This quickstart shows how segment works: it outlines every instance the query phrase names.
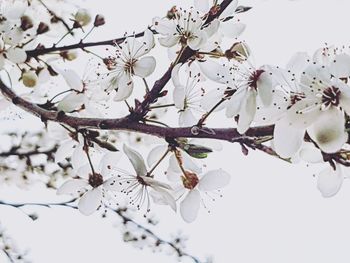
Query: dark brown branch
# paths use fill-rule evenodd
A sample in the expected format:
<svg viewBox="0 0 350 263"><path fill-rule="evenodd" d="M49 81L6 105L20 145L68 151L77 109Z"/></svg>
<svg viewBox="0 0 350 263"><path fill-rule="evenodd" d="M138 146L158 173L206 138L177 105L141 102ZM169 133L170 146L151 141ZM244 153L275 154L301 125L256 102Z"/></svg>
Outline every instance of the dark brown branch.
<svg viewBox="0 0 350 263"><path fill-rule="evenodd" d="M273 135L273 126L265 126L252 128L247 131L245 136L240 135L235 128L203 128L203 129L195 127L170 128L141 123L128 117L117 119L87 118L82 118L70 116L62 112L52 111L47 110L18 96L0 80L0 90L5 97L17 106L30 113L38 117L44 122L51 121L61 123L78 129L83 128L87 128L107 130L120 130L137 132L160 137L163 138L177 138L181 137L190 138L206 138L224 140L231 142L244 140L249 137L255 138L269 136Z"/></svg>
<svg viewBox="0 0 350 263"><path fill-rule="evenodd" d="M30 50L26 51L28 59L29 58L35 58L39 56L59 51L64 51L76 49L82 49L90 47L112 45L121 43L128 37L119 37L121 38L117 38L103 41L93 42L89 42L83 43L85 42L81 41L78 43L70 45L62 46L55 46L55 45L49 48L39 48L32 50ZM144 32L141 32L137 34L136 33L135 37L140 37L144 35Z"/></svg>

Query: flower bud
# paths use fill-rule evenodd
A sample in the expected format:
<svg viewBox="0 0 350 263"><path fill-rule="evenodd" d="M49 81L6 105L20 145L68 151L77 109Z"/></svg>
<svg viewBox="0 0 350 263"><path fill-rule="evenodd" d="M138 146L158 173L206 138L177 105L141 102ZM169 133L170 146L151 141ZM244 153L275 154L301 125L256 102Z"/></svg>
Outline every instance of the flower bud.
<svg viewBox="0 0 350 263"><path fill-rule="evenodd" d="M166 17L170 20L171 20L176 18L176 15L178 11L176 7L177 6L173 6L167 13Z"/></svg>
<svg viewBox="0 0 350 263"><path fill-rule="evenodd" d="M25 31L33 27L33 24L31 18L27 16L22 16L21 19L21 24L20 28L24 31Z"/></svg>
<svg viewBox="0 0 350 263"><path fill-rule="evenodd" d="M35 87L38 82L38 77L35 72L31 71L27 71L27 72L22 73L22 81L24 85L25 86L31 88Z"/></svg>
<svg viewBox="0 0 350 263"><path fill-rule="evenodd" d="M79 9L75 15L74 17L75 21L76 22L81 26L85 26L89 24L91 21L91 16L87 9Z"/></svg>
<svg viewBox="0 0 350 263"><path fill-rule="evenodd" d="M71 61L75 60L77 58L78 54L77 52L72 50L67 50L69 51L61 51L60 54L61 57L66 60Z"/></svg>
<svg viewBox="0 0 350 263"><path fill-rule="evenodd" d="M180 147L187 153L192 157L200 159L207 158L208 154L212 152L212 149L209 148L204 146L192 144L187 144L181 145L180 143Z"/></svg>
<svg viewBox="0 0 350 263"><path fill-rule="evenodd" d="M37 30L37 35L43 34L49 31L49 26L43 22L40 22L38 27Z"/></svg>
<svg viewBox="0 0 350 263"><path fill-rule="evenodd" d="M103 16L99 14L97 15L96 16L94 22L94 26L97 27L101 26L105 24L105 20L104 16Z"/></svg>
<svg viewBox="0 0 350 263"><path fill-rule="evenodd" d="M230 59L234 59L239 62L241 62L247 60L250 55L249 47L245 44L241 42L236 42L238 43L234 43L231 48L225 51L225 54L226 58Z"/></svg>

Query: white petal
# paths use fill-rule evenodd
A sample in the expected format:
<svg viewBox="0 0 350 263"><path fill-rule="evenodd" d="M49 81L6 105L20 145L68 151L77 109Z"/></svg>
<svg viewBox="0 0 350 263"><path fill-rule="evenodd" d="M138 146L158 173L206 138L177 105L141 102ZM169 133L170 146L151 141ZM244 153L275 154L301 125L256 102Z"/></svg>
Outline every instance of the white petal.
<svg viewBox="0 0 350 263"><path fill-rule="evenodd" d="M159 162L160 157L166 152L168 147L165 145L159 145L152 149L148 155L147 159L147 163L149 167L150 167L156 163L158 160Z"/></svg>
<svg viewBox="0 0 350 263"><path fill-rule="evenodd" d="M269 106L271 103L273 98L272 87L273 89L273 84L271 76L266 72L265 72L261 74L257 82L257 88L259 96L264 106Z"/></svg>
<svg viewBox="0 0 350 263"><path fill-rule="evenodd" d="M190 156L190 155L183 151L181 151L182 158L183 164L183 166L187 169L196 173L201 173L202 170L200 166L198 166L194 160L194 158Z"/></svg>
<svg viewBox="0 0 350 263"><path fill-rule="evenodd" d="M274 130L274 142L273 140L274 147L278 155L283 158L289 158L295 155L300 148L304 140L305 130L291 126L290 126L288 121L284 118L276 122Z"/></svg>
<svg viewBox="0 0 350 263"><path fill-rule="evenodd" d="M121 180L116 176L114 176L110 178L103 183L103 188L110 191L121 191L122 188L124 188L124 186L121 186L118 181Z"/></svg>
<svg viewBox="0 0 350 263"><path fill-rule="evenodd" d="M124 74L117 80L117 85L116 94L114 98L115 101L122 101L127 99L131 94L133 90L133 85L134 85L130 75L128 74Z"/></svg>
<svg viewBox="0 0 350 263"><path fill-rule="evenodd" d="M204 62L199 62L198 64L202 72L205 76L211 80L224 84L229 84L233 80L230 80L229 75L230 75L227 67L211 59L208 59Z"/></svg>
<svg viewBox="0 0 350 263"><path fill-rule="evenodd" d="M122 155L120 152L107 152L102 158L100 162L100 170L102 175L104 176L108 176L115 171L115 168L117 168L117 164L119 161Z"/></svg>
<svg viewBox="0 0 350 263"><path fill-rule="evenodd" d="M72 154L74 150L74 146L78 143L77 142L71 139L67 139L69 140L64 141L58 148L55 154L55 163L61 162L61 161L65 160L66 157L70 157Z"/></svg>
<svg viewBox="0 0 350 263"><path fill-rule="evenodd" d="M1 53L0 55L0 70L3 69L3 68L5 64L5 59L3 55Z"/></svg>
<svg viewBox="0 0 350 263"><path fill-rule="evenodd" d="M294 54L287 64L286 67L286 69L293 73L297 76L301 76L300 75L310 63L310 59L309 55L305 52L296 52L298 53Z"/></svg>
<svg viewBox="0 0 350 263"><path fill-rule="evenodd" d="M182 65L180 62L179 64L175 65L172 71L171 76L172 81L174 86L177 87L182 86L180 80L179 75L179 71Z"/></svg>
<svg viewBox="0 0 350 263"><path fill-rule="evenodd" d="M173 97L174 103L176 108L180 110L183 110L185 106L185 96L186 96L184 87L179 86L175 88L173 92Z"/></svg>
<svg viewBox="0 0 350 263"><path fill-rule="evenodd" d="M245 29L246 27L246 25L242 23L234 21L233 19L229 20L229 21L221 23L221 27L220 27L225 36L229 38L235 38L241 35Z"/></svg>
<svg viewBox="0 0 350 263"><path fill-rule="evenodd" d="M89 186L89 184L86 180L80 179L73 179L67 181L60 186L57 191L57 194L61 195L62 194L76 194L78 193L85 188Z"/></svg>
<svg viewBox="0 0 350 263"><path fill-rule="evenodd" d="M81 79L75 71L71 70L63 70L65 71L61 71L61 73L66 82L70 88L78 91L82 91L84 86L82 81Z"/></svg>
<svg viewBox="0 0 350 263"><path fill-rule="evenodd" d="M225 87L222 87L215 89L208 92L203 96L201 100L200 105L204 110L209 111L225 96L225 92L226 88ZM226 107L227 100L225 102L220 104L220 106L216 107L214 111L214 112L219 111Z"/></svg>
<svg viewBox="0 0 350 263"><path fill-rule="evenodd" d="M71 163L74 170L77 171L83 166L87 164L88 162L87 156L81 145L78 145L73 152L71 159Z"/></svg>
<svg viewBox="0 0 350 263"><path fill-rule="evenodd" d="M220 21L217 19L214 20L204 29L206 33L208 38L211 38L216 32L217 34L218 29L220 25Z"/></svg>
<svg viewBox="0 0 350 263"><path fill-rule="evenodd" d="M80 200L78 204L78 208L81 213L87 216L88 216L92 214L98 209L101 204L103 196L100 188L95 188L91 190L90 190L83 195Z"/></svg>
<svg viewBox="0 0 350 263"><path fill-rule="evenodd" d="M150 193L154 202L158 204L167 205L169 205L176 213L177 208L175 199L168 191L161 188L155 187L152 188L155 190Z"/></svg>
<svg viewBox="0 0 350 263"><path fill-rule="evenodd" d="M165 47L172 47L178 43L180 39L180 37L176 35L177 36L174 36L172 35L167 37L161 38L158 39L160 44Z"/></svg>
<svg viewBox="0 0 350 263"><path fill-rule="evenodd" d="M246 97L247 91L247 89L241 88L235 92L227 103L226 114L227 118L231 118L235 116L238 114L241 108L242 102Z"/></svg>
<svg viewBox="0 0 350 263"><path fill-rule="evenodd" d="M219 170L213 170L206 173L200 180L198 186L199 190L204 191L211 191L220 189L224 187L229 184L230 180L230 175L222 169L217 169Z"/></svg>
<svg viewBox="0 0 350 263"><path fill-rule="evenodd" d="M197 217L200 206L200 194L198 190L194 189L190 191L189 192L184 199L180 204L180 212L183 219L188 223L189 223L193 222L196 218Z"/></svg>
<svg viewBox="0 0 350 263"><path fill-rule="evenodd" d="M159 34L166 35L171 35L174 33L176 33L176 26L174 22L168 19L163 19L158 17L154 17L156 18L153 18L153 25L155 29Z"/></svg>
<svg viewBox="0 0 350 263"><path fill-rule="evenodd" d="M348 139L348 134L345 129L345 118L343 112L337 109L330 109L321 113L321 115L318 119L308 130L310 137L315 141L322 151L328 153L332 153L336 152L341 149Z"/></svg>
<svg viewBox="0 0 350 263"><path fill-rule="evenodd" d="M67 95L58 103L57 108L59 111L70 112L75 111L73 110L78 110L86 103L87 99L85 94L84 93L80 93L72 92Z"/></svg>
<svg viewBox="0 0 350 263"><path fill-rule="evenodd" d="M169 190L173 190L171 186L170 185L154 179L150 177L145 176L141 176L141 177L148 185L152 187L156 187L165 189Z"/></svg>
<svg viewBox="0 0 350 263"><path fill-rule="evenodd" d="M179 117L179 126L184 127L189 127L195 125L197 122L197 120L194 115L191 109L185 109L185 110L180 112Z"/></svg>
<svg viewBox="0 0 350 263"><path fill-rule="evenodd" d="M206 42L208 38L206 33L202 30L198 32L197 31L197 36L189 39L187 41L188 46L193 50L197 50L201 48Z"/></svg>
<svg viewBox="0 0 350 263"><path fill-rule="evenodd" d="M8 59L12 62L16 64L23 63L26 61L27 57L27 55L24 49L22 48L10 48L6 53L7 59Z"/></svg>
<svg viewBox="0 0 350 263"><path fill-rule="evenodd" d="M145 176L147 173L147 169L143 158L138 152L124 144L123 148L124 152L125 153L132 164L137 175L140 176Z"/></svg>
<svg viewBox="0 0 350 263"><path fill-rule="evenodd" d="M144 78L152 74L154 71L156 65L156 61L154 57L150 56L146 57L144 57L139 60L135 63L133 68L134 72L134 74L142 78Z"/></svg>
<svg viewBox="0 0 350 263"><path fill-rule="evenodd" d="M312 143L305 143L303 147L300 151L300 157L305 161L311 163L319 163L323 162L323 157L321 151L315 147Z"/></svg>
<svg viewBox="0 0 350 263"><path fill-rule="evenodd" d="M346 54L340 54L335 56L334 61L333 59L330 65L330 70L332 74L336 77L341 78L345 78L350 77L350 56Z"/></svg>
<svg viewBox="0 0 350 263"><path fill-rule="evenodd" d="M323 197L331 197L335 195L340 189L342 185L344 178L341 169L341 167L337 165L336 167L336 171L334 171L332 167L327 167L324 171L320 172L317 178L317 187L321 193Z"/></svg>
<svg viewBox="0 0 350 263"><path fill-rule="evenodd" d="M248 90L246 98L247 99L243 100L239 114L239 117L237 130L240 134L244 134L249 128L251 124L254 119L256 111L256 91L254 90Z"/></svg>

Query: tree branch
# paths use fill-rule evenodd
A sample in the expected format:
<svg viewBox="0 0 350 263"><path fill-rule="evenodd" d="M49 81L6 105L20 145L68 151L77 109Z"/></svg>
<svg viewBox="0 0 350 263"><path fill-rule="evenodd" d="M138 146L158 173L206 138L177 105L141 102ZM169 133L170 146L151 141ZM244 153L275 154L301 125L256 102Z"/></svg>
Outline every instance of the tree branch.
<svg viewBox="0 0 350 263"><path fill-rule="evenodd" d="M5 97L17 106L30 113L38 117L44 122L51 121L65 124L74 128L88 128L106 130L120 130L137 132L160 137L163 138L177 138L181 137L188 138L202 138L217 139L232 142L243 141L248 138L258 138L272 135L274 126L263 126L249 129L244 136L240 135L236 128L200 128L196 127L170 128L142 123L128 116L123 118L115 119L91 118L80 118L67 115L63 112L51 111L41 108L41 107L18 96L0 80L0 90Z"/></svg>
<svg viewBox="0 0 350 263"><path fill-rule="evenodd" d="M26 51L28 59L29 58L35 58L39 56L54 52L60 51L64 51L76 49L83 49L89 47L101 46L106 45L114 45L115 43L119 44L123 42L128 36L124 37L122 37L103 41L93 42L89 42L83 43L85 42L81 41L78 43L70 45L62 46L56 47L58 46L53 45L52 47L48 48L39 48L32 50L30 50ZM132 36L138 37L142 37L144 35L144 31L139 33Z"/></svg>
<svg viewBox="0 0 350 263"><path fill-rule="evenodd" d="M131 218L125 215L126 210L122 208L114 209L106 207L117 215L123 220L124 224L129 222L136 226L137 228L142 230L155 239L157 244L164 244L170 246L176 253L177 257L187 257L191 259L195 263L200 263L201 261L196 257L184 251L171 241L167 241L161 238L150 229L140 224ZM25 206L40 206L49 208L53 206L61 206L70 208L77 209L77 206L73 204L78 198L73 198L73 199L66 201L55 203L12 203L0 200L0 205L8 206L13 207L19 209Z"/></svg>

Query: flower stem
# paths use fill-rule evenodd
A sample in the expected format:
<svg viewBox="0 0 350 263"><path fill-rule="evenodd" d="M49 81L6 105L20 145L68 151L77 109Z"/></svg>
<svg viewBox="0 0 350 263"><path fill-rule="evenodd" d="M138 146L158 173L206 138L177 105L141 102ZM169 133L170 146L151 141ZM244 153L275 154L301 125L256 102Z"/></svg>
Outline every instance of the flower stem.
<svg viewBox="0 0 350 263"><path fill-rule="evenodd" d="M163 108L175 106L175 104L163 104L165 105L161 105L153 106L149 107L149 109L154 109Z"/></svg>
<svg viewBox="0 0 350 263"><path fill-rule="evenodd" d="M226 98L222 98L219 102L212 107L207 113L203 115L201 119L198 121L197 126L200 127L202 126L207 119L215 110L217 108L226 100Z"/></svg>
<svg viewBox="0 0 350 263"><path fill-rule="evenodd" d="M145 78L142 78L143 81L145 85L146 91L147 94L150 90L147 82Z"/></svg>
<svg viewBox="0 0 350 263"><path fill-rule="evenodd" d="M170 151L169 147L167 150L158 161L151 169L147 174L147 176L151 176L152 173L156 168L164 159Z"/></svg>

